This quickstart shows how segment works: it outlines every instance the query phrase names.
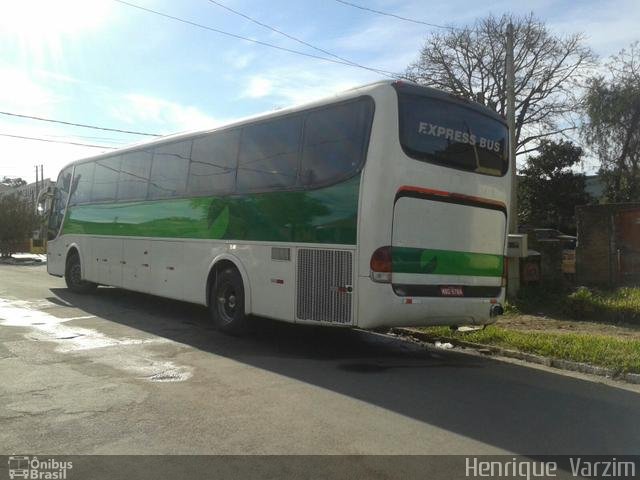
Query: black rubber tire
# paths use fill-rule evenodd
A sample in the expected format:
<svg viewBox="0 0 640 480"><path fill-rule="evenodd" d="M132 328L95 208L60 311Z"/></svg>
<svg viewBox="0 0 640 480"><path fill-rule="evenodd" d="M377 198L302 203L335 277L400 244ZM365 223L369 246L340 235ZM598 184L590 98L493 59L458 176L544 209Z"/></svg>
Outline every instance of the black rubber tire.
<svg viewBox="0 0 640 480"><path fill-rule="evenodd" d="M77 253L72 253L67 259L65 269L65 281L67 286L72 292L85 294L93 292L97 289L97 284L83 280L82 277L82 273L80 259Z"/></svg>
<svg viewBox="0 0 640 480"><path fill-rule="evenodd" d="M215 327L222 332L235 335L246 333L248 326L248 321L244 306L244 288L242 278L238 270L232 267L226 267L217 272L215 280L211 288L209 306L212 319Z"/></svg>

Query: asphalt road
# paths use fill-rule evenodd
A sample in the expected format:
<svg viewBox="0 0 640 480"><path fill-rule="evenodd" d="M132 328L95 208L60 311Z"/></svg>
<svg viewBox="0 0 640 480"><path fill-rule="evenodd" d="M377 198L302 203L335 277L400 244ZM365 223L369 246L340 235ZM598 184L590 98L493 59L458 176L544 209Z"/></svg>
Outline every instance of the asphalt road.
<svg viewBox="0 0 640 480"><path fill-rule="evenodd" d="M636 454L640 443L640 395L635 392L544 371L448 351L431 351L411 343L367 332L310 328L263 321L255 333L245 338L228 337L212 330L202 307L111 288L100 288L95 294L80 297L65 290L63 280L48 276L43 266L0 266L0 453L94 454L201 453L232 454L463 454L511 453L528 454Z"/></svg>

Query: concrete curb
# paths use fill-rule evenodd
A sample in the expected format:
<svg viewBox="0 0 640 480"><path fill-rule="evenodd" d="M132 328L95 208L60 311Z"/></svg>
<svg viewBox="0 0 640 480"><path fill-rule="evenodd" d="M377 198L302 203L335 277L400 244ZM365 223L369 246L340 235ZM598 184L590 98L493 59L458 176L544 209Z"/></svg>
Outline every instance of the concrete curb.
<svg viewBox="0 0 640 480"><path fill-rule="evenodd" d="M497 355L558 369L605 377L624 381L633 384L640 384L640 374L632 373L618 374L612 369L566 360L550 358L535 354L527 353L522 352L489 345L479 344L456 339L440 337L435 337L410 328L392 328L390 332L400 336L409 337L427 343L433 344L437 341L450 343L455 346L475 350L480 353L485 354Z"/></svg>
<svg viewBox="0 0 640 480"><path fill-rule="evenodd" d="M15 258L9 257L11 258L4 258L0 259L0 265L21 266L41 265L45 265L47 262L40 259L33 259Z"/></svg>
<svg viewBox="0 0 640 480"><path fill-rule="evenodd" d="M0 265L14 265L12 266L21 265L42 265L46 264L47 257L46 254L34 254L16 253L9 257L4 257L0 258Z"/></svg>

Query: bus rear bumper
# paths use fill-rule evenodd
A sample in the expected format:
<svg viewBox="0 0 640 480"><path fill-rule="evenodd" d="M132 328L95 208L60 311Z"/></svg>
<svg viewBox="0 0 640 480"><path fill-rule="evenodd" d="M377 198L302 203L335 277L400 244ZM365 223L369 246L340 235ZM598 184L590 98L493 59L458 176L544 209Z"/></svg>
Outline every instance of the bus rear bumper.
<svg viewBox="0 0 640 480"><path fill-rule="evenodd" d="M368 329L386 327L400 327L444 325L449 326L476 325L485 325L493 323L497 320L497 316L492 315L492 306L504 304L505 288L501 289L500 297L494 298L434 297L403 297L395 294L390 284L373 282L369 277L361 277L359 283L358 328Z"/></svg>

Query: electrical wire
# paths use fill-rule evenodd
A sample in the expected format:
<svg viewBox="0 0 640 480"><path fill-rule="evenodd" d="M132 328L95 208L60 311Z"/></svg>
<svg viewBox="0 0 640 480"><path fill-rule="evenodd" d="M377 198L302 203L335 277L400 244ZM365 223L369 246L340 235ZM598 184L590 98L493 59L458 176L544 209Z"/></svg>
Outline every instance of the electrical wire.
<svg viewBox="0 0 640 480"><path fill-rule="evenodd" d="M15 117L36 120L41 121L61 124L93 129L123 133L147 136L158 137L162 135L157 134L126 130L112 128L102 127L92 125L75 123L65 121L46 118L3 111L0 111L0 114Z"/></svg>
<svg viewBox="0 0 640 480"><path fill-rule="evenodd" d="M244 18L258 25L268 29L303 45L347 63L354 66L387 76L394 79L401 78L399 74L373 67L369 67L355 62L346 58L342 57L287 33L260 21L248 15L234 9L215 0L208 0L209 2L222 8L234 14Z"/></svg>
<svg viewBox="0 0 640 480"><path fill-rule="evenodd" d="M337 2L347 6L374 13L380 15L391 17L404 21L428 26L436 28L451 30L462 30L457 27L445 26L431 23L420 20L413 19L395 14L374 9L353 3L343 0L334 0Z"/></svg>
<svg viewBox="0 0 640 480"><path fill-rule="evenodd" d="M38 137L33 137L18 135L8 134L4 133L0 133L0 137L6 137L27 140L47 142L53 143L66 144L96 148L111 149L116 149L116 147L92 144L87 144L83 143L66 141L49 139Z"/></svg>
<svg viewBox="0 0 640 480"><path fill-rule="evenodd" d="M93 136L75 135L58 135L48 134L44 137L51 138L65 138L74 140L78 139L101 140L109 143L120 144L129 144L132 142L110 137Z"/></svg>
<svg viewBox="0 0 640 480"><path fill-rule="evenodd" d="M342 65L376 71L376 70L361 66L345 61L329 58L322 56L291 49L266 42L254 39L201 24L192 21L134 4L124 0L112 0L118 3L125 5L159 16L189 25L202 29L214 32L223 35L261 45L267 47L306 57Z"/></svg>

